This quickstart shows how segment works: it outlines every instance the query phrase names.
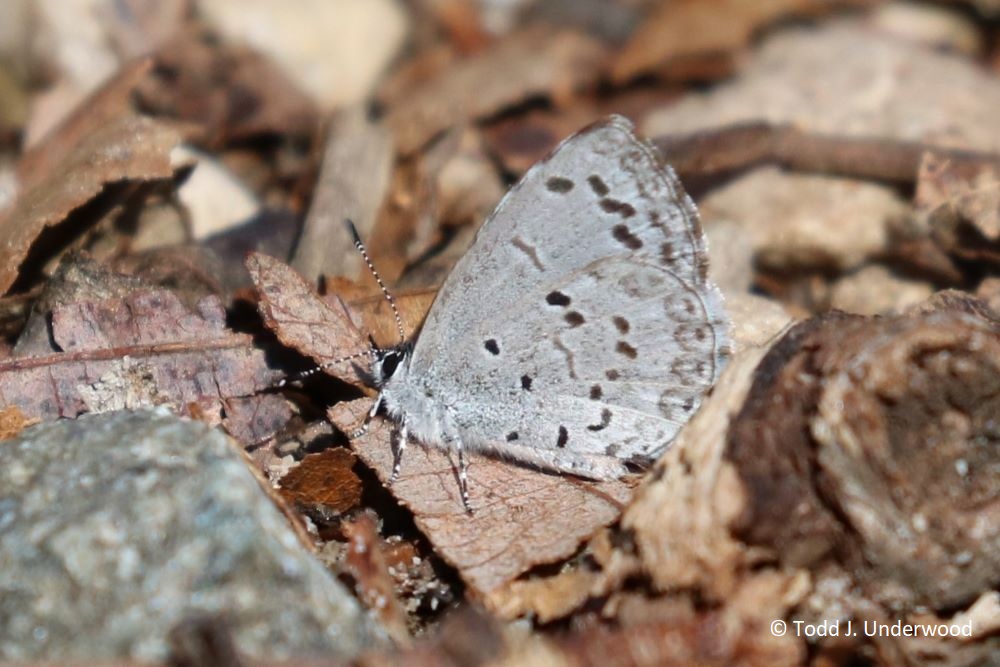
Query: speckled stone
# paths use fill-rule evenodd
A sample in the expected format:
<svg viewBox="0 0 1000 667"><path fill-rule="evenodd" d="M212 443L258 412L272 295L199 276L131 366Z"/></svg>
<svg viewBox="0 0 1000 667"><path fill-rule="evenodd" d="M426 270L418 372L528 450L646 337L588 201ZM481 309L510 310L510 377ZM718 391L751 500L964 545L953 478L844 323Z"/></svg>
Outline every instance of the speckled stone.
<svg viewBox="0 0 1000 667"><path fill-rule="evenodd" d="M167 655L166 635L179 621L196 616L222 616L241 652L264 659L303 656L347 657L386 641L352 595L302 546L284 518L260 487L229 438L203 425L159 410L109 413L36 426L0 446L0 660L89 660L121 657L162 661Z"/></svg>

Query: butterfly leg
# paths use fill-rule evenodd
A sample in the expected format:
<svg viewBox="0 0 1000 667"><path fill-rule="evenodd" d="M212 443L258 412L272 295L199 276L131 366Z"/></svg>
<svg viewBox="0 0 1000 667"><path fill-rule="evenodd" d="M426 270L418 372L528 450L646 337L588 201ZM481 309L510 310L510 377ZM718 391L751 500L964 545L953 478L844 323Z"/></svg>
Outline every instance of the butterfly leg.
<svg viewBox="0 0 1000 667"><path fill-rule="evenodd" d="M405 420L401 422L397 435L394 450L394 460L393 467L389 482L389 485L392 485L398 477L400 472L403 454L408 443L408 429Z"/></svg>
<svg viewBox="0 0 1000 667"><path fill-rule="evenodd" d="M380 393L375 400L364 421L360 427L351 432L350 437L353 439L363 436L367 433L370 423L377 413L382 403L382 395Z"/></svg>
<svg viewBox="0 0 1000 667"><path fill-rule="evenodd" d="M456 439L459 468L458 472L460 489L463 505L467 513L472 514L468 490L468 483L467 474L468 466L464 451L464 447L459 436Z"/></svg>
<svg viewBox="0 0 1000 667"><path fill-rule="evenodd" d="M462 502L467 513L473 514L468 491L468 464L465 455L464 446L461 437L456 432L445 437L445 443L449 449L457 452L458 462L457 474Z"/></svg>

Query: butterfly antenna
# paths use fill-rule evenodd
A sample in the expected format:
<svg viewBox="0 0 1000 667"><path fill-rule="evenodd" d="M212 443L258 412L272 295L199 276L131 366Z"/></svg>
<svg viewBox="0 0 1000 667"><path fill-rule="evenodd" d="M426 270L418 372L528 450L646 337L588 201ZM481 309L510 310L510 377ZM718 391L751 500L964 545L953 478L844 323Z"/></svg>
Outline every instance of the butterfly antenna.
<svg viewBox="0 0 1000 667"><path fill-rule="evenodd" d="M278 388L284 387L293 382L305 379L315 374L342 363L362 357L372 357L375 353L375 348L330 360L304 371L285 376L274 385Z"/></svg>
<svg viewBox="0 0 1000 667"><path fill-rule="evenodd" d="M393 312L400 338L400 343L404 343L406 339L402 319L399 312L394 298L388 290L375 268L353 223L350 219L346 219L345 222L347 228L352 237L355 247L361 254L370 272L375 279L384 296L388 302Z"/></svg>

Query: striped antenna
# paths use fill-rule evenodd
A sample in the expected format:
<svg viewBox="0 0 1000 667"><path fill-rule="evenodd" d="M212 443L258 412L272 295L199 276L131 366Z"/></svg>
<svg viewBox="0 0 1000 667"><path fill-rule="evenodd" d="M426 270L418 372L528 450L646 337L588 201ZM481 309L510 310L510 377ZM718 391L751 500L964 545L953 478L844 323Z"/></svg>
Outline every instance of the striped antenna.
<svg viewBox="0 0 1000 667"><path fill-rule="evenodd" d="M388 302L393 312L397 327L400 339L400 343L404 343L406 339L402 319L399 312L394 298L388 290L369 257L357 231L353 223L350 219L345 219L345 224L353 239L354 244L356 248L361 254L369 270L375 279L384 296Z"/></svg>
<svg viewBox="0 0 1000 667"><path fill-rule="evenodd" d="M298 372L287 376L278 381L275 386L279 388L285 387L292 382L303 380L319 372L345 362L362 357L373 357L376 353L375 348L330 360L304 371Z"/></svg>

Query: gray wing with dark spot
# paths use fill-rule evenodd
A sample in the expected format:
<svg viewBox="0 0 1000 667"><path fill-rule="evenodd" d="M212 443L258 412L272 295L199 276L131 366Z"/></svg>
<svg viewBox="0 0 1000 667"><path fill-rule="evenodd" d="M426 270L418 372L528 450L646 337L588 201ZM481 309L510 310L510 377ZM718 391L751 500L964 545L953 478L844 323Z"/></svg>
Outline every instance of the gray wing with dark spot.
<svg viewBox="0 0 1000 667"><path fill-rule="evenodd" d="M653 457L663 451L717 377L728 353L727 320L718 291L707 279L705 245L694 206L670 168L661 166L653 149L633 135L630 122L615 116L566 140L549 157L535 165L503 199L443 285L416 342L410 373L415 382L430 383L447 401L468 447L494 450L541 465L602 477L621 471L620 460Z"/></svg>

